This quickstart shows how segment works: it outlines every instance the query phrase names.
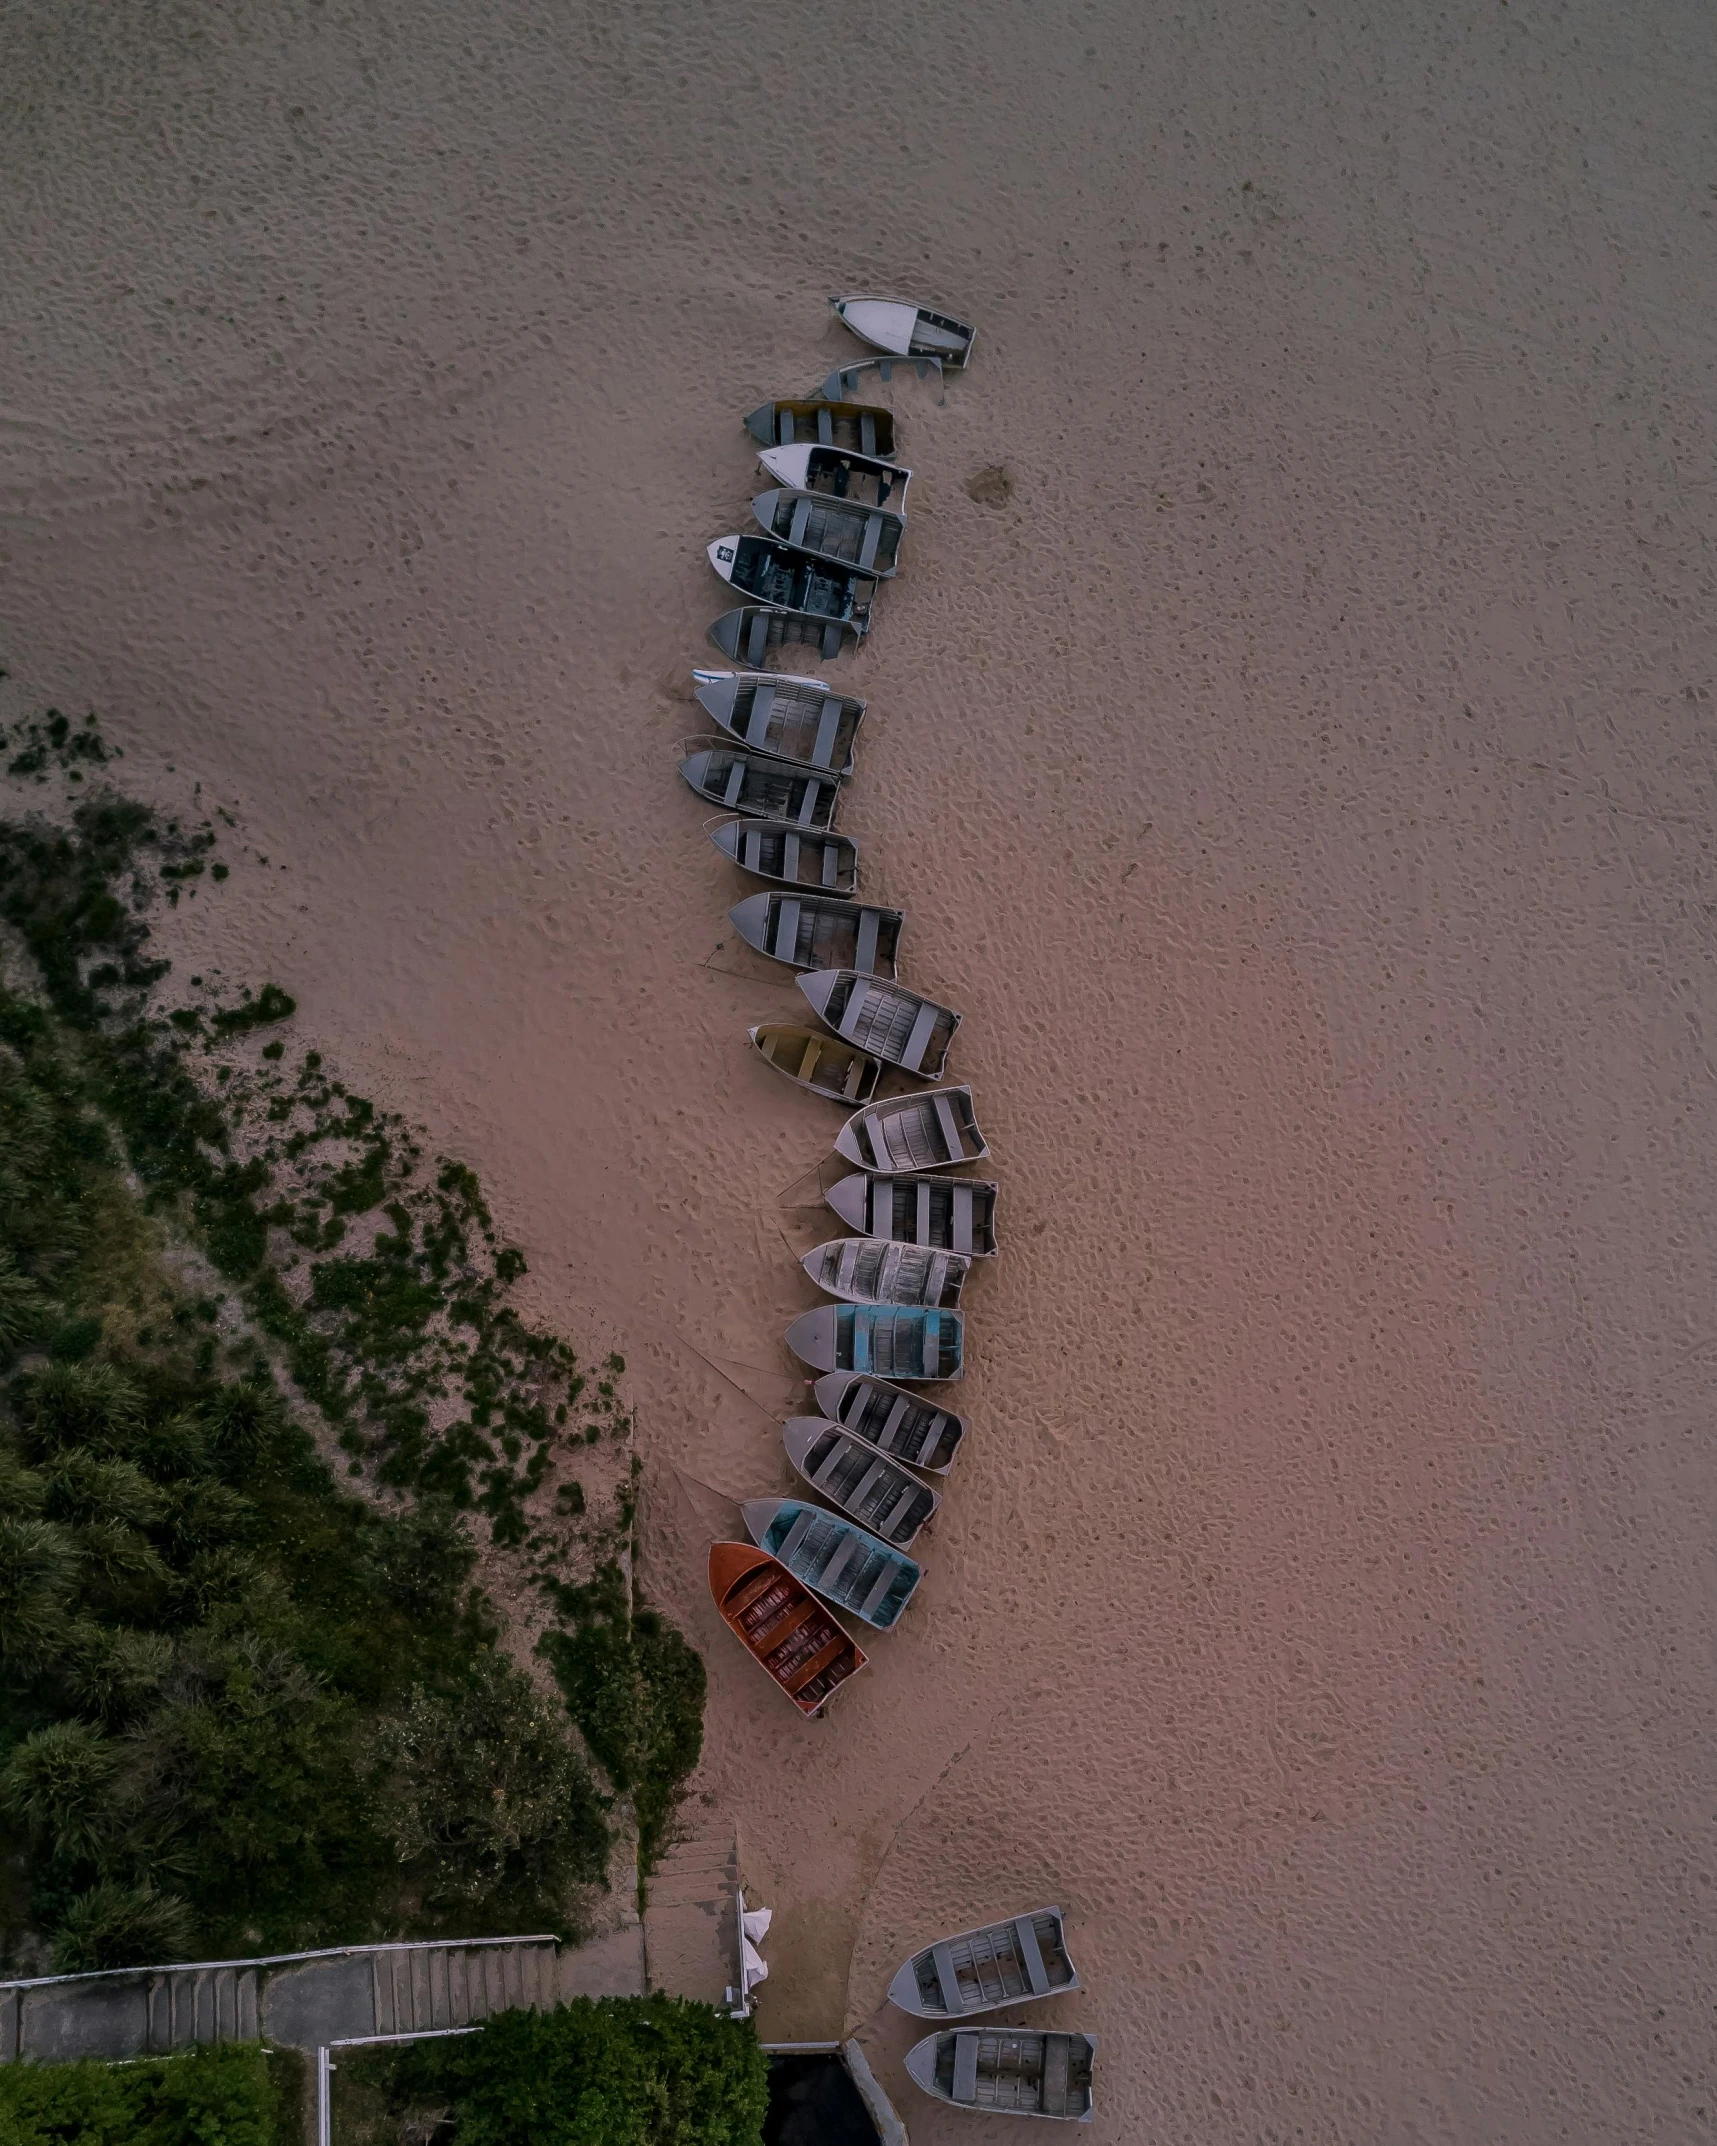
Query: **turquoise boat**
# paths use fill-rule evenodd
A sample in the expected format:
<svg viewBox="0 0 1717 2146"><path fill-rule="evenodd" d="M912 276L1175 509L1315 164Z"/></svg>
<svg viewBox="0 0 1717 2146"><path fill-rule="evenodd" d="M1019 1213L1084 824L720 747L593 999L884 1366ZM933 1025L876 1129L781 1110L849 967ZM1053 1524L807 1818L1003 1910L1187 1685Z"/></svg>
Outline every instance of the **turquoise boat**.
<svg viewBox="0 0 1717 2146"><path fill-rule="evenodd" d="M894 1627L922 1577L921 1565L851 1522L814 1505L793 1499L746 1500L741 1509L752 1540L774 1557L804 1585L878 1630Z"/></svg>
<svg viewBox="0 0 1717 2146"><path fill-rule="evenodd" d="M963 1322L960 1314L950 1310L847 1304L824 1307L801 1316L787 1331L786 1342L799 1358L819 1372L854 1372L893 1381L946 1381L960 1378L963 1367Z"/></svg>

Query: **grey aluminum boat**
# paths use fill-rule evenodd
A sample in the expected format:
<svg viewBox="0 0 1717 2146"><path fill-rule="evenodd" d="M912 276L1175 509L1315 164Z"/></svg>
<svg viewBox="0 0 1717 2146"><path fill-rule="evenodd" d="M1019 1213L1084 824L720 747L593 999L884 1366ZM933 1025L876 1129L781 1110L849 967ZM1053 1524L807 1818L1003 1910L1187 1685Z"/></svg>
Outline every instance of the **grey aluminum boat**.
<svg viewBox="0 0 1717 2146"><path fill-rule="evenodd" d="M851 626L861 634L868 629L877 576L826 561L765 536L736 533L716 539L707 546L707 555L714 570L737 590L768 607L820 622Z"/></svg>
<svg viewBox="0 0 1717 2146"><path fill-rule="evenodd" d="M799 771L779 761L724 747L712 747L697 750L679 763L682 776L695 793L732 812L789 826L802 833L828 831L837 813L840 778Z"/></svg>
<svg viewBox="0 0 1717 2146"><path fill-rule="evenodd" d="M893 1628L923 1576L917 1562L847 1519L795 1498L748 1500L740 1507L749 1535L802 1583L877 1629Z"/></svg>
<svg viewBox="0 0 1717 2146"><path fill-rule="evenodd" d="M790 823L740 818L719 823L707 829L711 841L738 866L756 876L835 896L850 897L857 891L858 844L843 835L805 833Z"/></svg>
<svg viewBox="0 0 1717 2146"><path fill-rule="evenodd" d="M930 1473L947 1474L968 1428L964 1417L875 1377L836 1372L817 1378L812 1391L821 1414L880 1452Z"/></svg>
<svg viewBox="0 0 1717 2146"><path fill-rule="evenodd" d="M951 1381L960 1378L963 1368L963 1320L957 1311L835 1304L802 1315L787 1331L786 1343L801 1360L819 1372L854 1371L896 1381Z"/></svg>
<svg viewBox="0 0 1717 2146"><path fill-rule="evenodd" d="M845 400L815 399L766 401L743 420L751 436L765 447L806 442L859 454L867 458L892 459L896 449L894 416L888 408Z"/></svg>
<svg viewBox="0 0 1717 2146"><path fill-rule="evenodd" d="M959 368L968 362L976 330L949 316L910 302L858 295L834 296L828 302L843 324L872 347L898 357L936 357L945 368Z"/></svg>
<svg viewBox="0 0 1717 2146"><path fill-rule="evenodd" d="M927 2037L906 2054L906 2069L916 2084L936 2099L983 2113L1006 2113L1089 2123L1093 2108L1092 2085L1096 2039L1086 2034L991 2027L961 2029Z"/></svg>
<svg viewBox="0 0 1717 2146"><path fill-rule="evenodd" d="M803 1027L784 1024L763 1024L749 1029L750 1042L766 1062L799 1086L848 1106L865 1101L873 1093L884 1069L879 1061L823 1033Z"/></svg>
<svg viewBox="0 0 1717 2146"><path fill-rule="evenodd" d="M777 483L795 492L831 495L863 507L884 508L903 516L907 511L906 498L912 472L891 461L813 444L793 444L764 449L757 458Z"/></svg>
<svg viewBox="0 0 1717 2146"><path fill-rule="evenodd" d="M927 1171L980 1160L990 1152L975 1119L971 1089L960 1086L882 1102L854 1115L835 1138L837 1152L864 1170L880 1174Z"/></svg>
<svg viewBox="0 0 1717 2146"><path fill-rule="evenodd" d="M756 495L751 502L754 517L766 534L797 553L878 579L891 578L897 570L899 547L905 532L904 518L900 514L854 504L819 493L776 489Z"/></svg>
<svg viewBox="0 0 1717 2146"><path fill-rule="evenodd" d="M895 983L880 983L854 968L821 967L799 979L799 986L820 1018L844 1038L908 1072L932 1080L942 1077L947 1053L962 1016Z"/></svg>
<svg viewBox="0 0 1717 2146"><path fill-rule="evenodd" d="M900 1967L888 1988L889 2001L920 2018L953 2020L1006 2005L1027 2003L1081 1988L1079 1977L1067 1949L1061 1908L1054 1905L971 1930L922 1948Z"/></svg>
<svg viewBox="0 0 1717 2146"><path fill-rule="evenodd" d="M708 628L708 638L728 659L759 667L767 656L784 647L806 645L815 648L825 661L857 647L861 635L857 626L751 604L722 613Z"/></svg>
<svg viewBox="0 0 1717 2146"><path fill-rule="evenodd" d="M834 1239L801 1256L801 1265L814 1284L832 1296L850 1303L957 1309L972 1261L964 1255L867 1237Z"/></svg>
<svg viewBox="0 0 1717 2146"><path fill-rule="evenodd" d="M994 1255L997 1248L994 1218L998 1186L991 1182L923 1174L887 1177L854 1174L844 1177L823 1193L828 1206L853 1228L871 1237L955 1251L974 1258Z"/></svg>
<svg viewBox="0 0 1717 2146"><path fill-rule="evenodd" d="M783 1445L793 1466L819 1494L881 1540L898 1549L907 1549L940 1504L939 1496L904 1469L823 1418L795 1416L783 1428Z"/></svg>
<svg viewBox="0 0 1717 2146"><path fill-rule="evenodd" d="M698 700L718 725L750 751L782 759L802 768L844 777L852 772L852 745L866 707L864 701L839 694L818 678L748 670L739 672L693 668Z"/></svg>
<svg viewBox="0 0 1717 2146"><path fill-rule="evenodd" d="M903 915L898 911L816 895L757 893L730 908L730 921L751 946L771 958L799 968L821 968L831 964L850 964L858 974L892 977Z"/></svg>

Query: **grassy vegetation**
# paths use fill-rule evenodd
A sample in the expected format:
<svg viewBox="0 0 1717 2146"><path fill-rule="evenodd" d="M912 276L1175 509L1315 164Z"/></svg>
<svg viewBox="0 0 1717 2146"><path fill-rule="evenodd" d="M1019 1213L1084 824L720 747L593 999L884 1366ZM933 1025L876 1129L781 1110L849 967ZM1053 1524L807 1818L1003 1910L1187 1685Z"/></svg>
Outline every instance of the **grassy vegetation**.
<svg viewBox="0 0 1717 2146"><path fill-rule="evenodd" d="M451 2118L456 2146L760 2146L768 2096L767 2061L749 2022L734 2021L708 2006L659 1995L641 1999L577 2000L548 2014L508 2013L471 2035L391 2049L344 2052L336 2079L335 2134L340 2146L391 2146L426 2137Z"/></svg>
<svg viewBox="0 0 1717 2146"><path fill-rule="evenodd" d="M0 2140L7 2146L291 2146L297 2122L290 2082L279 2061L254 2047L216 2046L115 2067L95 2062L0 2065Z"/></svg>
<svg viewBox="0 0 1717 2146"><path fill-rule="evenodd" d="M526 1262L499 1239L475 1176L452 1158L429 1161L408 1127L332 1079L313 1050L289 1073L280 1028L296 1011L284 989L170 1006L146 922L151 901L191 892L215 842L212 827L184 828L119 795L69 793L67 819L0 821L0 915L33 955L40 992L0 991L0 1803L26 1897L0 1914L49 1935L59 1968L438 1931L564 1926L572 1890L601 1876L609 1842L604 1802L560 1716L497 1649L492 1619L471 1586L473 1523L486 1529L567 1620L543 1642L589 1751L636 1809L652 1857L701 1743L702 1663L671 1626L632 1605L621 1561L631 1546L632 1491L599 1515L569 1478L555 1524L532 1523L525 1503L563 1452L627 1437L614 1357L588 1382L569 1346L525 1321L509 1300ZM107 757L98 733L49 720L26 735L14 773L71 780ZM399 1494L390 1512L344 1494L303 1425L308 1407L333 1428L349 1475L369 1474ZM182 1235L199 1245L228 1294L181 1286L163 1248ZM560 1577L576 1545L603 1569L585 1589ZM277 1362L298 1392L296 1414L277 1385Z"/></svg>

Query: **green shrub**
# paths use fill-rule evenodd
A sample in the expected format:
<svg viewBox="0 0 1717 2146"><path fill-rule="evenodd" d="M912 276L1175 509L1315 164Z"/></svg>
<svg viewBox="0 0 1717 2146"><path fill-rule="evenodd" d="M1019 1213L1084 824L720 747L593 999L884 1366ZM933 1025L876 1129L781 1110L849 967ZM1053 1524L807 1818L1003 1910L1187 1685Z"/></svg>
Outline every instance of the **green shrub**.
<svg viewBox="0 0 1717 2146"><path fill-rule="evenodd" d="M416 2045L397 2061L394 2094L449 2102L454 2110L456 2146L760 2146L768 2097L767 2061L749 2022L734 2021L708 2006L659 1994L637 1999L576 2000L549 2013L503 2013L472 2035Z"/></svg>
<svg viewBox="0 0 1717 2146"><path fill-rule="evenodd" d="M293 2125L283 2086L271 2075L271 2061L259 2048L217 2045L170 2057L120 2065L12 2063L0 2067L0 2146L290 2146Z"/></svg>

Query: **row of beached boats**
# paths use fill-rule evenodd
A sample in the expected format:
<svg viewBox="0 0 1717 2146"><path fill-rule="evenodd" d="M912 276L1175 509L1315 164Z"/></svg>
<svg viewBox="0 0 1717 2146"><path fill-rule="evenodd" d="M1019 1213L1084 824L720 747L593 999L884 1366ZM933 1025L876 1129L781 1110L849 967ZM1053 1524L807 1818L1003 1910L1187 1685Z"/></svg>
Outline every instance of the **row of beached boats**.
<svg viewBox="0 0 1717 2146"><path fill-rule="evenodd" d="M957 1173L989 1155L969 1087L943 1084L884 1098L878 1090L890 1073L939 1084L962 1015L902 984L897 969L905 917L861 898L859 844L835 829L866 706L817 677L763 668L773 651L807 642L831 658L869 631L877 588L899 570L912 472L899 463L893 413L843 398L860 367L845 367L809 400L768 402L745 419L773 485L751 501L755 527L709 545L710 564L749 601L711 626L715 646L748 668L694 671L695 697L721 736L688 751L680 773L698 796L724 809L709 838L741 870L767 885L729 910L734 929L758 953L791 969L813 1019L752 1027L751 1046L787 1080L848 1108L833 1148L851 1167L822 1196L848 1230L801 1255L805 1273L830 1301L793 1322L784 1338L811 1375L815 1410L783 1425L783 1450L808 1495L745 1500L746 1541L714 1542L708 1580L723 1621L803 1716L814 1717L868 1660L836 1612L881 1633L897 1625L924 1576L909 1549L937 1511L968 1425L917 1388L960 1378L965 1358L963 1295L976 1264L996 1254L996 1183ZM974 2015L1079 1989L1059 1909L1051 1906L934 1943L901 1966L888 1994L906 2012L950 2024L911 2049L906 2068L926 2093L965 2109L1088 2121L1096 2040L1082 2033L966 2023ZM969 356L973 331L941 314L892 300L831 300L848 326L894 358L953 367Z"/></svg>
<svg viewBox="0 0 1717 2146"><path fill-rule="evenodd" d="M725 1621L803 1714L815 1715L868 1658L832 1612L884 1631L896 1624L923 1576L908 1550L935 1513L966 1427L960 1416L914 1397L913 1385L959 1378L965 1361L963 1294L975 1263L995 1254L996 1185L943 1174L988 1153L968 1089L950 1086L884 1099L877 1090L889 1072L938 1082L962 1017L900 981L901 911L860 898L858 844L833 829L866 707L815 676L756 668L694 671L695 697L722 737L687 754L680 771L697 794L728 809L710 837L739 868L767 885L729 910L735 931L760 954L793 970L808 1018L753 1027L750 1043L783 1077L852 1111L834 1146L854 1168L824 1195L848 1230L802 1255L805 1272L830 1301L792 1323L785 1340L811 1374L817 1411L785 1423L782 1446L807 1495L745 1501L742 1511L751 1542L713 1545L709 1578ZM828 655L869 629L875 587L900 566L912 472L898 460L895 421L888 408L824 396L765 404L745 419L774 487L752 500L759 536L733 535L710 545L711 564L755 603L711 627L718 647L762 654L790 639L814 640ZM973 331L930 310L849 297L832 301L838 315L893 358L964 363ZM836 617L823 602L836 583L849 594L860 577L868 590Z"/></svg>

